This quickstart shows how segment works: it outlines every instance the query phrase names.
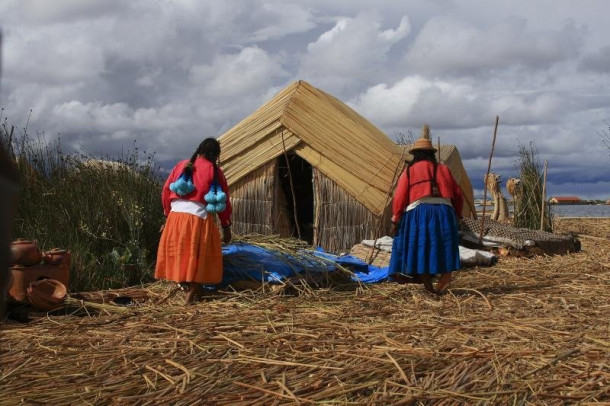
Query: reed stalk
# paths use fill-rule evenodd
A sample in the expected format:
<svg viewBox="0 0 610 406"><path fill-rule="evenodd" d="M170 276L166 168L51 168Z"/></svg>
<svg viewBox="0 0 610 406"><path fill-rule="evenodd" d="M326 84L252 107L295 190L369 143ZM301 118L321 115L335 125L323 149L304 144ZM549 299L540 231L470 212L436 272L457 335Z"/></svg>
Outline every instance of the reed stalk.
<svg viewBox="0 0 610 406"><path fill-rule="evenodd" d="M610 398L610 344L607 321L610 275L609 220L562 220L554 226L560 232L592 233L596 238L583 238L583 251L575 254L532 258L504 257L493 267L480 267L456 274L447 294L439 298L427 294L421 285L384 283L362 288L356 284L340 288L311 288L299 294L279 295L269 290L220 290L196 305L183 306L184 292L158 305L176 286L159 281L142 287L99 292L101 300L118 296L138 297L138 305L124 309L107 303L86 313L33 315L30 323L5 323L0 338L0 383L4 392L0 404L199 404L383 404L601 404ZM271 236L249 236L249 241L283 252L300 250L303 242ZM98 299L90 292L85 304Z"/></svg>
<svg viewBox="0 0 610 406"><path fill-rule="evenodd" d="M542 229L543 231L552 232L553 214L550 206L546 200L543 200L543 170L538 155L538 151L532 142L529 146L521 145L519 148L520 160L517 167L521 181L521 189L518 196L514 199L514 206L513 225L518 228Z"/></svg>
<svg viewBox="0 0 610 406"><path fill-rule="evenodd" d="M155 155L140 151L134 143L133 149L120 153L115 157L100 157L81 152L68 150L59 138L50 140L43 134L32 136L26 131L15 131L5 125L0 127L0 140L10 152L19 171L20 191L14 221L14 236L37 241L40 248L46 250L57 247L71 250L72 258L70 291L93 290L121 287L149 280L159 238L158 230L164 219L160 204L161 180L153 159ZM136 272L127 272L126 267Z"/></svg>

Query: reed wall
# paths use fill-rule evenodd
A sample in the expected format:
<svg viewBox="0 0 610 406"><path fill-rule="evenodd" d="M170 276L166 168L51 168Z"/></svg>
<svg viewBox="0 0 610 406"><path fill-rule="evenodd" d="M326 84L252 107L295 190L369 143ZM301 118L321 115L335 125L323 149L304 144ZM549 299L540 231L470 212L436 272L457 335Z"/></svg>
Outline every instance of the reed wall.
<svg viewBox="0 0 610 406"><path fill-rule="evenodd" d="M347 252L355 245L366 239L372 239L387 235L389 228L389 219L390 211L388 206L381 220L339 186L315 168L313 169L314 200L314 244L334 253Z"/></svg>
<svg viewBox="0 0 610 406"><path fill-rule="evenodd" d="M313 245L322 247L327 251L336 253L347 252L355 245L366 239L374 239L388 234L391 211L389 197L384 215L380 218L376 216L347 192L315 168L313 168L314 220L314 232ZM295 237L294 217L288 201L277 180L277 163L273 161L242 178L232 189L231 200L233 207L233 232L240 235L256 234L267 235L278 235L282 237Z"/></svg>
<svg viewBox="0 0 610 406"><path fill-rule="evenodd" d="M256 234L268 235L274 233L273 226L272 216L274 205L274 193L276 189L275 174L276 168L275 161L272 161L267 164L253 171L238 181L231 189L231 203L233 207L233 224L232 231L239 235Z"/></svg>

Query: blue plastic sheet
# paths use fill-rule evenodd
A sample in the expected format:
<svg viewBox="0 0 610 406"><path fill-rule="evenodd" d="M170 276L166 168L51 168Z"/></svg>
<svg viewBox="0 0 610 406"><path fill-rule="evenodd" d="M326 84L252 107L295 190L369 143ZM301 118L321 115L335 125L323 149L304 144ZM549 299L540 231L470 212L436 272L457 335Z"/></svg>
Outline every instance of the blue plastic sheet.
<svg viewBox="0 0 610 406"><path fill-rule="evenodd" d="M315 251L313 251L315 255L323 257L347 268L351 269L354 274L352 278L354 281L358 281L364 283L374 283L381 282L387 279L389 267L379 267L371 265L360 259L351 255L343 255L339 256L325 252L320 247Z"/></svg>
<svg viewBox="0 0 610 406"><path fill-rule="evenodd" d="M339 256L324 252L321 248L314 250L301 250L294 254L281 253L250 244L240 243L234 243L222 247L224 270L223 285L239 280L251 280L270 283L283 281L303 272L336 272L338 265L350 269L354 274L353 280L365 283L378 283L388 278L388 267L381 268L369 265L360 259L350 255L343 255Z"/></svg>

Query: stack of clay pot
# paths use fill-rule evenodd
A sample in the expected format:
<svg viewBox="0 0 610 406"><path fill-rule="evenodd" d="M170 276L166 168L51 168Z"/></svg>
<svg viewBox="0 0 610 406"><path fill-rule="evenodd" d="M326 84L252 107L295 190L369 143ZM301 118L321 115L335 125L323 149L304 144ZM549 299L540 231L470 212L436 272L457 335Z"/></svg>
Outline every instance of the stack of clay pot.
<svg viewBox="0 0 610 406"><path fill-rule="evenodd" d="M49 311L56 310L63 307L65 298L67 294L67 287L62 283L53 279L43 279L32 282L27 289L28 300L31 305L43 311Z"/></svg>
<svg viewBox="0 0 610 406"><path fill-rule="evenodd" d="M69 251L55 248L49 251L41 252L37 245L36 241L31 241L23 239L19 239L12 242L10 248L10 278L8 295L10 300L22 303L28 303L28 289L31 283L45 279L49 279L57 281L64 285L67 289L69 286L69 275L71 255Z"/></svg>

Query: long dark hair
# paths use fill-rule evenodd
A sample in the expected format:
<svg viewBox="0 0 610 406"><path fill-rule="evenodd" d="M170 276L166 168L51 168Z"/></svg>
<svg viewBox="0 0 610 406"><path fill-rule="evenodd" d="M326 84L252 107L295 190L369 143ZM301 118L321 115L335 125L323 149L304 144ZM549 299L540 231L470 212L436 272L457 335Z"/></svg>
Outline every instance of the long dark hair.
<svg viewBox="0 0 610 406"><path fill-rule="evenodd" d="M437 161L436 158L436 154L434 150L419 149L411 152L412 156L413 154L413 159L409 162L409 166L417 162L422 161L430 161L434 163L438 162Z"/></svg>
<svg viewBox="0 0 610 406"><path fill-rule="evenodd" d="M193 169L193 165L197 157L200 155L212 163L214 167L214 180L216 181L218 178L218 170L217 161L221 151L220 144L217 139L213 138L206 138L200 143L198 147L195 151L187 164L184 169L184 173L188 176L192 176Z"/></svg>
<svg viewBox="0 0 610 406"><path fill-rule="evenodd" d="M409 174L409 170L411 166L418 162L423 161L428 161L433 162L436 168L437 163L435 151L431 150L418 149L410 152L413 157L412 161L406 161L406 166L407 174Z"/></svg>
<svg viewBox="0 0 610 406"><path fill-rule="evenodd" d="M432 185L432 196L440 196L440 193L436 179L437 173L437 165L436 155L434 150L423 150L418 149L411 152L413 159L407 163L406 172L409 186L411 185L410 180L410 167L416 163L422 161L428 161L432 162L434 167L433 172L433 177L430 181Z"/></svg>

